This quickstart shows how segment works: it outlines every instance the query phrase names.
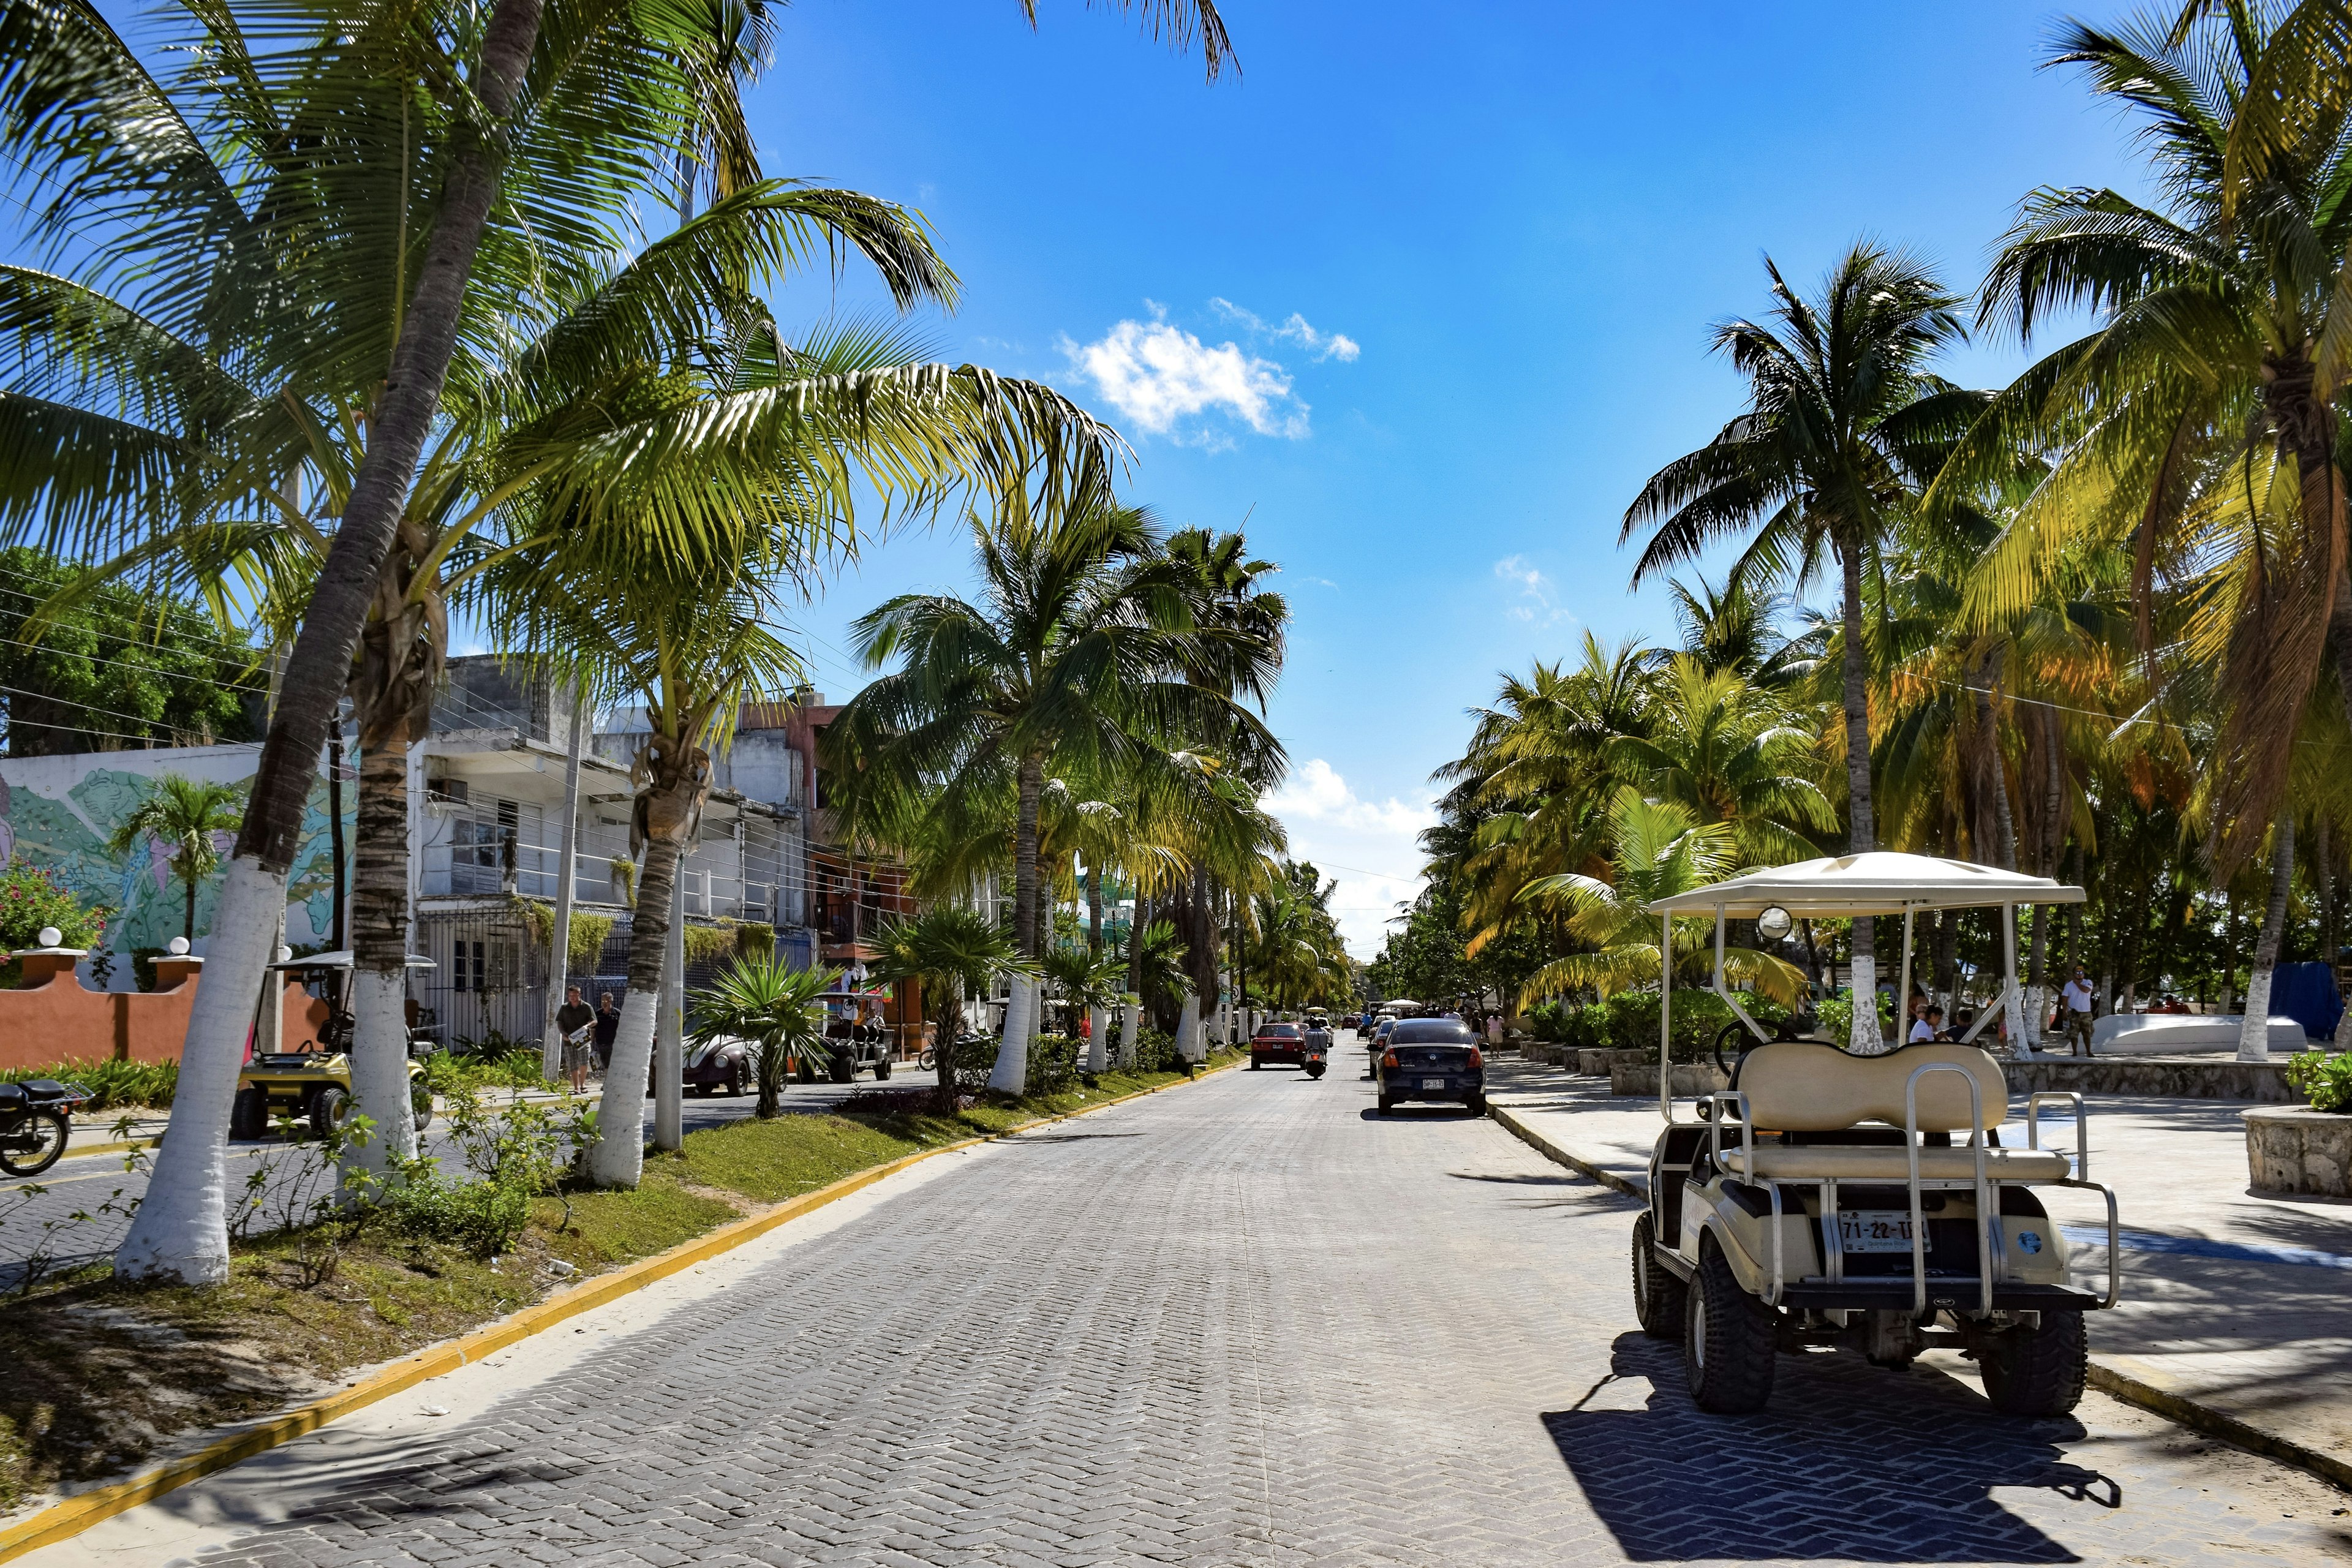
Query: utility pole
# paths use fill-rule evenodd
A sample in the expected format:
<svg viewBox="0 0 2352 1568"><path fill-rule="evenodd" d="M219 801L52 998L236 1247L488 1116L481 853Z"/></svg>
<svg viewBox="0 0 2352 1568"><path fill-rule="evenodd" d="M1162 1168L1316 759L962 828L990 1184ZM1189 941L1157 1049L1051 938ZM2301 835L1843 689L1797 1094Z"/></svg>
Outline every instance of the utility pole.
<svg viewBox="0 0 2352 1568"><path fill-rule="evenodd" d="M554 1016L563 998L568 979L569 947L573 905L579 798L587 694L584 683L574 689L574 706L568 742L566 778L560 839L560 856L542 1049L542 1073L549 1079L558 1079L561 1071L561 1033Z"/></svg>
<svg viewBox="0 0 2352 1568"><path fill-rule="evenodd" d="M655 1147L665 1152L677 1152L682 1145L682 1059L684 874L685 855L682 851L672 884L670 925L665 951L662 985L657 1011L655 1057L656 1106Z"/></svg>

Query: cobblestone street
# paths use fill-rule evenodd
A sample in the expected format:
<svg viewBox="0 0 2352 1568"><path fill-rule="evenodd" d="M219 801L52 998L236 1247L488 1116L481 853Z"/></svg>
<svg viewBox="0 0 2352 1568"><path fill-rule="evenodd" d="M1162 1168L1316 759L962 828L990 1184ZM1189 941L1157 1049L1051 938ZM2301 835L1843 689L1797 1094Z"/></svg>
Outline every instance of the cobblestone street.
<svg viewBox="0 0 2352 1568"><path fill-rule="evenodd" d="M254 1531L189 1559L206 1564L1488 1564L1714 1561L2249 1563L2352 1560L2344 1495L2093 1394L2075 1419L2023 1424L1994 1417L1974 1386L1926 1365L1895 1375L1836 1355L1784 1363L1774 1406L1760 1418L1707 1417L1688 1404L1675 1350L1633 1332L1625 1274L1630 1202L1542 1160L1489 1121L1436 1110L1379 1119L1345 1052L1332 1078L1239 1071L994 1146L767 1260L740 1282L421 1433L404 1450L307 1479ZM101 1531L28 1561L103 1563ZM200 1507L215 1478L141 1512Z"/></svg>

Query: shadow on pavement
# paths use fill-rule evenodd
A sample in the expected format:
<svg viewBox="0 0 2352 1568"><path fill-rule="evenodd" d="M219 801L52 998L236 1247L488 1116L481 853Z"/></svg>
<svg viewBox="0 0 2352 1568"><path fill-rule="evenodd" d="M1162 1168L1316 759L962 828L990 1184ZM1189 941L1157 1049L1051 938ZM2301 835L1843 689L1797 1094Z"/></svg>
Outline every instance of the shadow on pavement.
<svg viewBox="0 0 2352 1568"><path fill-rule="evenodd" d="M1360 1119L1373 1121L1394 1121L1477 1119L1483 1118L1483 1112L1473 1113L1465 1107L1456 1105L1431 1103L1402 1104L1383 1114L1375 1107L1366 1107L1360 1111Z"/></svg>
<svg viewBox="0 0 2352 1568"><path fill-rule="evenodd" d="M1977 1562L2043 1563L2081 1561L2077 1554L1991 1498L1991 1488L2039 1488L2101 1512L2122 1506L2116 1480L2064 1460L2057 1445L2084 1436L2073 1419L2022 1421L2003 1417L1951 1378L1927 1369L1890 1373L1843 1353L1781 1357L1771 1406L1757 1415L1732 1417L1704 1414L1688 1401L1678 1346L1628 1331L1612 1343L1612 1373L1572 1407L1540 1417L1591 1505L1634 1561L1841 1559L1870 1563Z"/></svg>

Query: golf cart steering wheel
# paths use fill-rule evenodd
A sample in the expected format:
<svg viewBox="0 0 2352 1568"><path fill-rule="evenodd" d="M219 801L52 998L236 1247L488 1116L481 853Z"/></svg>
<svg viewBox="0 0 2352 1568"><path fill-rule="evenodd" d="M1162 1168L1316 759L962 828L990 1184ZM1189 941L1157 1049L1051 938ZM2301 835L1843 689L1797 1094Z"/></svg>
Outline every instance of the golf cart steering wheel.
<svg viewBox="0 0 2352 1568"><path fill-rule="evenodd" d="M1746 1055L1760 1044L1744 1024L1735 1019L1719 1030L1712 1044L1712 1058L1715 1067L1728 1079L1735 1079L1738 1062L1743 1061ZM1741 1042L1734 1060L1727 1064L1725 1058L1726 1047L1736 1036Z"/></svg>

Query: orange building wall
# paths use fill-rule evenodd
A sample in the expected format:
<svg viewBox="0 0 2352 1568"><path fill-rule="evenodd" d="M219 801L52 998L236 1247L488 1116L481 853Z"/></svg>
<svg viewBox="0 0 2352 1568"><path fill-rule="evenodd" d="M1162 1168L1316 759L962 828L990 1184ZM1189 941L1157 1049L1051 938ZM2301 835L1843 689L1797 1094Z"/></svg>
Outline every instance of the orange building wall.
<svg viewBox="0 0 2352 1568"><path fill-rule="evenodd" d="M157 989L151 993L96 992L81 984L66 954L26 956L24 982L17 989L0 991L0 1069L109 1058L153 1063L178 1060L202 970L198 962L157 958ZM330 1015L326 1003L311 997L288 977L282 1000L286 1046L291 1050L313 1037Z"/></svg>

